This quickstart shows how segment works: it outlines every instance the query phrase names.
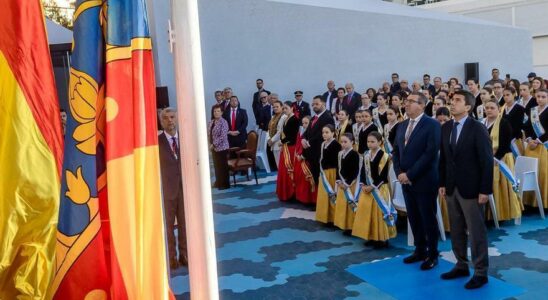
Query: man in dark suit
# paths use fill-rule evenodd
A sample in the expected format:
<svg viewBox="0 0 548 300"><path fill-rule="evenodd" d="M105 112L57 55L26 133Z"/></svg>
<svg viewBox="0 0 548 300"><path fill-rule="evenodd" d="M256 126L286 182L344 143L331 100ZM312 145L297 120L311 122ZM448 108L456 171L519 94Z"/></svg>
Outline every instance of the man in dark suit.
<svg viewBox="0 0 548 300"><path fill-rule="evenodd" d="M265 89L264 88L264 83L262 79L257 79L256 82L257 92L255 92L253 96L252 107L257 126L259 126L259 120L260 112L262 105L260 97L263 92L267 94L267 96L271 94L271 92Z"/></svg>
<svg viewBox="0 0 548 300"><path fill-rule="evenodd" d="M397 73L392 73L391 77L392 81L392 83L390 86L390 94L394 94L400 91L401 87L399 80L399 74Z"/></svg>
<svg viewBox="0 0 548 300"><path fill-rule="evenodd" d="M345 87L347 94L344 99L342 106L342 108L346 111L354 123L355 121L355 113L359 108L361 105L361 95L354 90L354 85L351 83L347 83L346 82Z"/></svg>
<svg viewBox="0 0 548 300"><path fill-rule="evenodd" d="M423 84L421 88L424 90L426 89L430 91L430 94L431 96L435 94L436 90L436 88L430 82L431 78L429 74L424 74L423 77Z"/></svg>
<svg viewBox="0 0 548 300"><path fill-rule="evenodd" d="M436 216L438 185L438 155L440 144L440 125L436 120L425 115L424 111L427 100L425 96L421 93L414 92L409 95L405 102L405 110L409 118L401 123L396 132L395 143L393 147L393 162L394 170L402 186L409 222L414 236L415 246L414 253L404 259L404 263L412 263L422 261L421 270L430 270L438 264L438 227Z"/></svg>
<svg viewBox="0 0 548 300"><path fill-rule="evenodd" d="M273 114L272 108L268 100L269 95L265 92L261 92L259 99L260 99L261 103L260 107L258 109L257 123L259 128L260 129L264 131L268 131L268 126Z"/></svg>
<svg viewBox="0 0 548 300"><path fill-rule="evenodd" d="M229 147L244 147L247 139L247 132L248 118L246 110L239 108L239 101L237 96L232 96L230 99L230 107L226 109L223 115L224 119L228 121L229 127L228 135Z"/></svg>
<svg viewBox="0 0 548 300"><path fill-rule="evenodd" d="M170 266L172 270L176 269L179 265L188 265L185 219L181 170L178 132L177 131L177 115L175 110L171 108L165 108L161 113L161 123L163 131L158 138L162 185L165 218L168 243L168 247ZM176 242L174 233L175 227L175 221L177 222L179 259L177 259Z"/></svg>
<svg viewBox="0 0 548 300"><path fill-rule="evenodd" d="M330 111L335 108L334 107L334 103L337 96L337 92L335 88L335 84L333 80L329 80L327 83L327 87L328 89L322 96L326 103L326 108L329 112Z"/></svg>
<svg viewBox="0 0 548 300"><path fill-rule="evenodd" d="M487 129L479 122L468 116L475 103L474 95L466 91L459 91L454 94L450 109L454 119L444 124L442 130L442 141L440 157L440 187L439 192L441 196L446 195L451 229L451 236L452 248L457 260L456 266L450 271L441 275L442 279L451 279L469 276L467 249L468 239L469 237L473 264L475 269L474 276L466 283L465 288L470 289L479 288L488 282L487 276L488 266L488 249L487 232L484 221L485 206L492 191L493 177L493 154Z"/></svg>
<svg viewBox="0 0 548 300"><path fill-rule="evenodd" d="M330 112L326 109L325 100L322 96L319 95L314 97L312 104L313 109L316 115L311 119L309 127L305 132L302 141L303 151L303 155L310 164L310 169L316 183L317 185L320 172L320 165L321 145L323 141L322 132L323 127L328 124L334 125L334 120L331 116Z"/></svg>
<svg viewBox="0 0 548 300"><path fill-rule="evenodd" d="M311 114L310 106L308 102L304 101L303 100L303 92L299 90L294 92L295 98L295 100L292 104L293 111L295 115L296 118L300 120L305 116L310 116Z"/></svg>
<svg viewBox="0 0 548 300"><path fill-rule="evenodd" d="M223 92L219 90L216 90L214 96L215 94L215 103L211 108L211 119L213 119L213 111L215 106L220 105L222 111L224 109L224 105Z"/></svg>

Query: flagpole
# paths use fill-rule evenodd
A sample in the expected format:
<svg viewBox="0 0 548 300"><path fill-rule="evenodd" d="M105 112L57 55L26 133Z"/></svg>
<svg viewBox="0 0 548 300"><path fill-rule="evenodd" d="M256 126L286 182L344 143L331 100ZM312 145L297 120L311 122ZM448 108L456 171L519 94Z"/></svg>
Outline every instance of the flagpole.
<svg viewBox="0 0 548 300"><path fill-rule="evenodd" d="M188 245L190 290L192 299L209 299L214 300L219 299L217 275L217 267L213 221L210 174L207 137L204 90L197 0L172 0L171 5L173 33L170 28L170 42L175 44L173 48L176 82L178 121L180 131L181 165L183 172L183 178L186 226Z"/></svg>

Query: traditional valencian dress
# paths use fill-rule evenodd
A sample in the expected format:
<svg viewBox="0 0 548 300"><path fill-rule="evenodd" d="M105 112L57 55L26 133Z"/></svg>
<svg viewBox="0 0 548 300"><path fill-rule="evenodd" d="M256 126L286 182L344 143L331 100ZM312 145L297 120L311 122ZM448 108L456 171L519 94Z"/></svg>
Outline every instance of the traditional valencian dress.
<svg viewBox="0 0 548 300"><path fill-rule="evenodd" d="M535 140L538 139L541 143L534 149L527 147L525 150L525 155L529 157L533 157L538 159L538 179L541 196L543 200L543 207L548 208L548 129L548 104L544 108L540 108L539 106L531 108L530 116L525 129L527 138ZM534 193L528 191L528 195L524 194L523 203L537 208L538 206Z"/></svg>
<svg viewBox="0 0 548 300"><path fill-rule="evenodd" d="M340 145L334 138L331 141L322 143L320 161L320 173L318 186L316 212L316 220L323 223L333 223L335 215L335 200L336 196L335 192L335 188L337 169L337 160L338 154L341 149Z"/></svg>
<svg viewBox="0 0 548 300"><path fill-rule="evenodd" d="M489 123L488 119L484 119L483 123L487 128L490 135L495 160L493 182L493 195L495 202L497 217L499 221L521 218L522 205L517 196L517 184L514 185L510 179L505 176L514 173L514 158L511 151L512 130L509 122L499 116L494 122ZM492 219L492 215L489 209L487 218Z"/></svg>
<svg viewBox="0 0 548 300"><path fill-rule="evenodd" d="M357 152L352 149L342 150L338 153L337 184L334 225L343 230L351 230L354 222L354 212L357 207L357 202L360 191L359 181L362 158ZM348 185L347 189L343 188Z"/></svg>
<svg viewBox="0 0 548 300"><path fill-rule="evenodd" d="M292 115L285 120L281 137L282 146L278 168L278 173L276 191L278 198L282 201L286 201L294 197L295 193L294 170L294 163L295 145L299 128L299 121L296 117Z"/></svg>
<svg viewBox="0 0 548 300"><path fill-rule="evenodd" d="M301 161L295 158L294 167L295 193L296 199L304 204L311 204L316 203L317 191L317 185L311 172L309 163L303 158ZM295 157L302 157L303 149L301 142L304 132L304 128L301 128L301 132L297 135L297 139L295 147Z"/></svg>
<svg viewBox="0 0 548 300"><path fill-rule="evenodd" d="M372 156L368 150L363 160L363 167L360 180L361 184L375 187L373 191L369 193L361 193L355 218L352 235L356 236L369 241L385 241L397 235L395 224L397 216L397 212L390 202L390 194L388 177L388 173L390 166L390 156L380 149Z"/></svg>
<svg viewBox="0 0 548 300"><path fill-rule="evenodd" d="M342 123L339 123L339 124L336 129L336 137L338 142L340 143L341 141L341 136L345 134L346 133L352 133L352 126L349 121L350 120L347 120Z"/></svg>

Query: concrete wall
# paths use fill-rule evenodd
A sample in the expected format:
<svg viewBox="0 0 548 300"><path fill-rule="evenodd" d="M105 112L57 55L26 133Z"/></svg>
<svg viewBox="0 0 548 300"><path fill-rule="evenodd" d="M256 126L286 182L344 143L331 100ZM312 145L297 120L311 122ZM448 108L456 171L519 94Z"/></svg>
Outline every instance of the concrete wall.
<svg viewBox="0 0 548 300"><path fill-rule="evenodd" d="M547 15L548 11L548 0L485 0L481 1L461 0L450 0L428 5L420 6L427 9L442 12L448 12L490 21L526 29L530 31L532 36L533 62L533 69L539 76L548 77L548 19Z"/></svg>

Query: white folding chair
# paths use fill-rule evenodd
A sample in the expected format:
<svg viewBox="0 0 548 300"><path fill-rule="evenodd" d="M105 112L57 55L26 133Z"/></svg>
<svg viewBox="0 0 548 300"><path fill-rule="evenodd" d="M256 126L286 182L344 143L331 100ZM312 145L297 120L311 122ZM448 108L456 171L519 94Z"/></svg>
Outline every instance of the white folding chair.
<svg viewBox="0 0 548 300"><path fill-rule="evenodd" d="M498 230L500 228L499 226L498 217L496 209L496 205L493 194L490 194L489 197L489 204L492 214L495 226Z"/></svg>
<svg viewBox="0 0 548 300"><path fill-rule="evenodd" d="M271 172L270 166L268 160L266 148L267 146L267 140L266 138L267 132L259 129L258 149L257 150L256 157L259 162L260 160L262 164L267 173Z"/></svg>
<svg viewBox="0 0 548 300"><path fill-rule="evenodd" d="M544 219L545 217L544 213L543 200L541 196L538 180L538 159L529 157L522 156L518 156L516 160L514 173L519 182L519 193L520 201L523 201L523 191L534 191L538 206L541 218ZM515 221L518 223L518 220Z"/></svg>

